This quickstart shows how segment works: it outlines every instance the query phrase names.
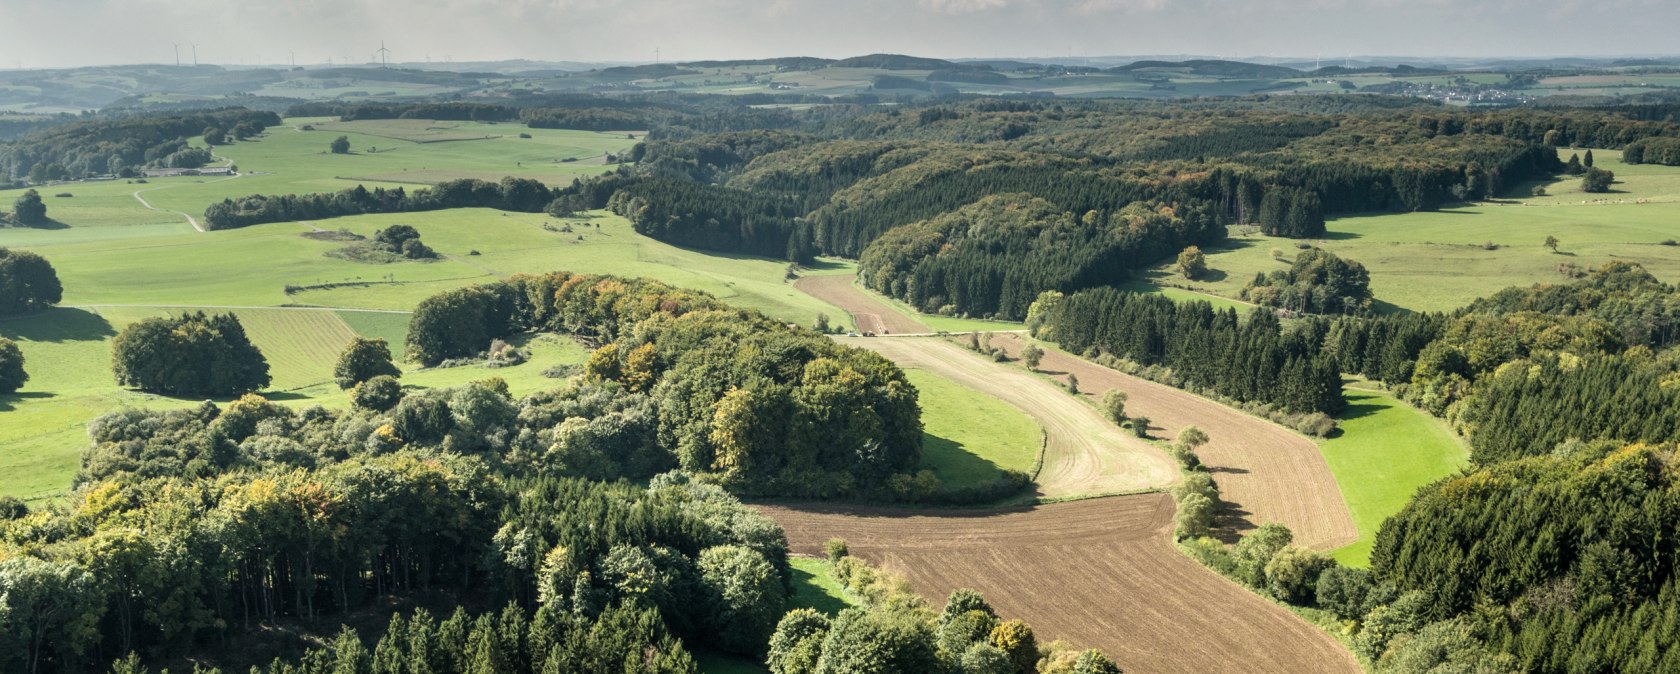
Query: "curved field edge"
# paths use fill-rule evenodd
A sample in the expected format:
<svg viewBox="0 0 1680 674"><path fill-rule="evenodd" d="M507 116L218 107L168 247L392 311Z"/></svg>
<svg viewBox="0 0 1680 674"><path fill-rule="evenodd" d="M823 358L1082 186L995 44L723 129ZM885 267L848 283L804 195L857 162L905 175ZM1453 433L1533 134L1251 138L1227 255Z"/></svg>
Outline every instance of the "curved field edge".
<svg viewBox="0 0 1680 674"><path fill-rule="evenodd" d="M918 391L924 425L922 467L934 471L946 488L960 488L989 482L1001 478L1005 469L1030 474L1038 460L1042 441L1042 432L1038 424L1024 412L998 399L964 387L928 369L908 368L904 373Z"/></svg>
<svg viewBox="0 0 1680 674"><path fill-rule="evenodd" d="M1344 389L1350 405L1338 418L1342 433L1319 444L1346 500L1359 532L1356 541L1329 553L1344 566L1367 567L1375 536L1383 521L1403 508L1417 489L1468 466L1468 450L1460 438L1450 430L1444 422L1385 393L1352 387Z"/></svg>
<svg viewBox="0 0 1680 674"><path fill-rule="evenodd" d="M757 506L785 527L794 553L816 554L830 537L845 538L852 554L906 576L918 593L938 603L954 588L979 589L1003 615L1027 620L1043 640L1060 639L1104 650L1128 671L1169 672L1241 671L1260 672L1360 672L1352 655L1329 635L1289 611L1212 572L1177 550L1171 540L1172 498L1156 492L993 511L918 510L848 506Z"/></svg>
<svg viewBox="0 0 1680 674"><path fill-rule="evenodd" d="M1150 418L1150 436L1171 439L1186 426L1196 425L1208 435L1210 441L1196 452L1219 484L1222 503L1221 528L1238 534L1268 522L1279 522L1291 528L1299 544L1324 551L1355 542L1358 532L1339 483L1319 447L1305 436L1261 418L1189 392L1122 373L1068 353L1052 345L1039 343L1045 351L1037 373L1065 387L1069 372L1078 376L1081 397L1094 406L1108 390L1119 389L1128 394L1127 415ZM1016 359L1027 344L1037 342L1021 334L996 335L992 341Z"/></svg>

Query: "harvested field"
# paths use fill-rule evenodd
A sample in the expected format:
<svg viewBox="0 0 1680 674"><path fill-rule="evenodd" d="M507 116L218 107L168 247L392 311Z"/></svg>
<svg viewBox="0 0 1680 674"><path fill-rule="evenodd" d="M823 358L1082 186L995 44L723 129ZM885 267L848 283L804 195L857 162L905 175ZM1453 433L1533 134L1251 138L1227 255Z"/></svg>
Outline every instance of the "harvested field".
<svg viewBox="0 0 1680 674"><path fill-rule="evenodd" d="M1099 399L1106 391L1117 388L1128 393L1128 415L1149 417L1153 436L1172 438L1186 425L1196 425L1208 434L1209 440L1197 453L1213 474L1227 507L1223 524L1238 532L1269 522L1282 522L1294 532L1296 543L1324 551L1352 543L1358 534L1340 489L1319 448L1309 439L1272 423L1178 389L1134 377L1049 348L1041 359L1040 370L1064 381L1068 371L1077 374L1082 394ZM1015 356L1026 343L1024 335L999 333L992 342Z"/></svg>
<svg viewBox="0 0 1680 674"><path fill-rule="evenodd" d="M763 506L759 508L783 526L795 553L821 554L823 542L834 537L846 538L852 554L907 576L915 590L937 605L952 590L965 587L979 590L1003 616L1028 620L1042 642L1063 638L1081 647L1101 648L1128 672L1359 672L1357 662L1334 639L1278 606L1204 568L1175 549L1170 539L1172 503L1168 495L1156 493L1113 497L998 511L945 511L826 506Z"/></svg>
<svg viewBox="0 0 1680 674"><path fill-rule="evenodd" d="M845 338L845 344L875 350L901 366L932 371L972 390L991 395L1025 412L1044 428L1047 439L1043 466L1036 480L1038 497L1063 498L1109 494L1164 487L1177 481L1177 469L1169 457L1155 447L1132 436L1107 421L1092 406L1045 381L1019 369L992 362L945 339L930 337L898 338Z"/></svg>
<svg viewBox="0 0 1680 674"><path fill-rule="evenodd" d="M855 275L833 275L806 276L796 281L794 285L797 289L843 309L852 315L859 332L871 332L877 334L915 334L932 332L928 327L896 310L854 286Z"/></svg>

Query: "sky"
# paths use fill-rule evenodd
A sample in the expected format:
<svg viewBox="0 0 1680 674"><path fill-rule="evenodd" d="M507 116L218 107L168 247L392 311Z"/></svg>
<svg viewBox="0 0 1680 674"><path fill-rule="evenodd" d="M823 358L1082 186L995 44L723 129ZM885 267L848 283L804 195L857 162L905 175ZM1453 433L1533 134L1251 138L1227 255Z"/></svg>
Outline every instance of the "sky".
<svg viewBox="0 0 1680 674"><path fill-rule="evenodd" d="M200 62L226 64L368 62L383 39L392 62L508 60L629 61L664 61L791 56L841 57L882 52L937 57L1043 57L1186 54L1230 58L1324 57L1327 62L1353 55L1444 57L1653 55L1680 53L1674 26L1680 26L1679 0L637 0L0 0L0 68L173 62L178 42L183 63L190 63L195 42Z"/></svg>

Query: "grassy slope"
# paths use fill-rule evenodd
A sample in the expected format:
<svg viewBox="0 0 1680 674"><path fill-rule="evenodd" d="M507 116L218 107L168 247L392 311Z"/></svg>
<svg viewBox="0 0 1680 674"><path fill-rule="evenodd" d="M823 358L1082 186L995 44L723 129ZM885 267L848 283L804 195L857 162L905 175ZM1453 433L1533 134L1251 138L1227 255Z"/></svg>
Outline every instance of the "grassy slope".
<svg viewBox="0 0 1680 674"><path fill-rule="evenodd" d="M1578 178L1545 182L1549 197L1518 196L1434 212L1344 216L1328 222L1329 237L1311 243L1363 264L1371 271L1371 287L1380 305L1417 311L1452 310L1505 287L1561 280L1557 266L1569 262L1588 269L1614 259L1638 262L1667 283L1680 281L1680 247L1661 245L1664 241L1680 239L1680 168L1621 164L1619 151L1594 151L1597 166L1615 171L1618 180L1612 193L1593 195L1580 192ZM1197 289L1234 298L1255 274L1285 268L1296 253L1296 241L1258 236L1234 237L1227 246L1209 252L1208 261L1215 279L1193 284ZM1547 236L1555 236L1562 242L1556 254L1541 245ZM1176 283L1166 266L1161 266L1150 277ZM1512 187L1512 195L1529 195L1535 182ZM1272 258L1273 248L1282 252L1283 261ZM1498 246L1496 250L1483 249L1490 242Z"/></svg>
<svg viewBox="0 0 1680 674"><path fill-rule="evenodd" d="M414 124L350 125L358 131L298 131L304 120L290 120L257 140L217 148L247 174L235 179L183 178L74 184L48 188L49 213L60 225L51 229L0 229L0 246L33 249L53 261L66 288L65 304L89 306L0 323L0 332L21 342L34 379L28 389L0 400L0 493L42 498L64 490L85 441L85 421L116 406L182 406L182 402L115 388L109 373L109 338L127 322L185 306L273 307L287 304L405 310L438 291L517 273L562 270L655 277L676 285L704 289L734 303L802 324L837 309L794 290L783 278L785 263L765 259L709 255L661 244L636 234L624 219L604 214L562 222L542 216L477 209L402 215L339 218L318 225L366 233L399 222L413 225L447 258L433 263L361 264L323 256L340 244L304 239L308 224L279 223L223 232L197 233L178 214L145 209L132 195L139 190L156 207L199 215L212 201L254 193L335 191L358 184L334 176L386 176L447 169L471 176L531 175L558 182L607 170L597 157L627 149L634 141L619 134L527 129L512 125L442 123L448 130L413 129ZM271 361L276 388L292 401L340 406L348 401L328 380L337 350L351 334L384 337L400 352L408 316L351 312L292 312L242 308L246 328ZM447 386L495 375L506 378L517 394L556 383L540 374L550 365L580 361L583 350L570 342L538 341L532 364L496 370L474 367L409 373L410 385ZM415 143L372 134L435 133L501 135L491 140ZM350 136L356 152L345 156L322 152L340 132ZM371 284L286 294L285 287L348 282ZM0 192L0 203L16 199L14 192Z"/></svg>
<svg viewBox="0 0 1680 674"><path fill-rule="evenodd" d="M1005 468L1029 473L1039 453L1042 438L1038 426L1022 412L995 398L969 390L950 380L925 370L907 368L906 375L919 391L924 427L923 464L935 472L945 485L955 487L982 483L999 477Z"/></svg>
<svg viewBox="0 0 1680 674"><path fill-rule="evenodd" d="M1342 491L1360 533L1356 542L1332 552L1332 556L1345 565L1367 567L1375 535L1383 520L1400 510L1418 488L1456 471L1467 464L1467 449L1442 421L1383 393L1350 388L1344 391L1350 406L1339 418L1342 434L1321 443L1321 449Z"/></svg>

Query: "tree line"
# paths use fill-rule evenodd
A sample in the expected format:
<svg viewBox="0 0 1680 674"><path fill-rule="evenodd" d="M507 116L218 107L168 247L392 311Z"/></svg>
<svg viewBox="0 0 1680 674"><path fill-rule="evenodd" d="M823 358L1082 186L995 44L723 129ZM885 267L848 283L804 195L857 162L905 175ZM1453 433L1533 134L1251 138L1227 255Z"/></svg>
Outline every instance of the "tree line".
<svg viewBox="0 0 1680 674"><path fill-rule="evenodd" d="M1341 371L1337 362L1322 351L1327 325L1324 321L1305 321L1285 329L1271 310L1256 310L1241 319L1234 309L1216 310L1205 301L1178 303L1164 297L1099 288L1065 295L1052 291L1041 295L1028 312L1027 325L1035 336L1091 358L1104 353L1146 366L1168 367L1179 384L1194 389L1205 389L1236 401L1265 403L1290 413L1338 413L1345 405L1341 392Z"/></svg>
<svg viewBox="0 0 1680 674"><path fill-rule="evenodd" d="M281 124L279 116L273 113L234 108L193 113L79 120L41 130L0 146L0 173L15 179L26 177L37 183L53 180L74 179L103 174L123 175L143 166L170 165L186 160L170 160L187 149L186 140L204 135L206 129L232 130L242 125L264 128Z"/></svg>
<svg viewBox="0 0 1680 674"><path fill-rule="evenodd" d="M542 212L560 195L539 181L509 176L496 183L474 179L460 179L441 182L431 188L408 191L401 187L390 189L377 187L371 191L360 185L337 192L277 195L252 195L211 204L205 211L205 223L212 230L240 228L253 225L300 220L312 220L361 214L418 212L458 208L487 208L530 213Z"/></svg>

